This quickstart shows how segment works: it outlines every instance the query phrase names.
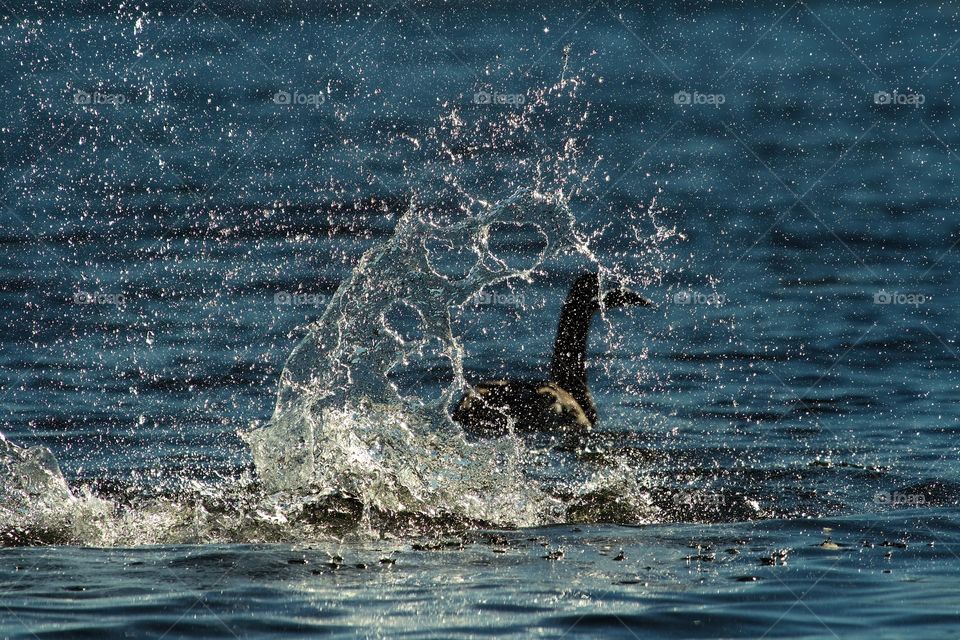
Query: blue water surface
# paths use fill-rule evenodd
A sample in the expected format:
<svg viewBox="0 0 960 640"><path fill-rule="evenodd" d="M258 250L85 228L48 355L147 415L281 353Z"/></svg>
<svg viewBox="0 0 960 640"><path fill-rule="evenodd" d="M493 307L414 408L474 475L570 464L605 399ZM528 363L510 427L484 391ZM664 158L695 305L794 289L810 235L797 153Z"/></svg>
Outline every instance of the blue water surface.
<svg viewBox="0 0 960 640"><path fill-rule="evenodd" d="M450 176L492 203L525 186L563 188L596 257L648 284L657 309L613 313L592 335L590 378L604 431L628 435L646 473L718 501L674 521L638 526L594 522L512 531L470 529L418 537L397 536L118 548L42 545L0 549L0 637L175 637L317 635L392 637L956 637L960 630L960 470L958 466L957 217L959 15L949 4L736 3L614 4L408 2L305 6L208 0L150 5L64 1L0 4L0 189L0 303L4 328L0 358L1 432L18 445L50 447L71 485L114 494L249 472L251 456L237 431L269 419L284 358L366 250L384 241L411 206L458 216ZM550 260L533 277L496 286L501 302L472 308L455 319L473 377L544 374L565 289L590 260L573 254ZM424 366L397 383L428 397L444 382L442 374ZM544 98L530 127L507 127L543 90L564 82L567 98ZM519 228L497 239L518 257L537 249ZM730 496L770 517L723 505ZM532 166L542 167L543 186L528 183ZM579 174L559 161L576 153Z"/></svg>

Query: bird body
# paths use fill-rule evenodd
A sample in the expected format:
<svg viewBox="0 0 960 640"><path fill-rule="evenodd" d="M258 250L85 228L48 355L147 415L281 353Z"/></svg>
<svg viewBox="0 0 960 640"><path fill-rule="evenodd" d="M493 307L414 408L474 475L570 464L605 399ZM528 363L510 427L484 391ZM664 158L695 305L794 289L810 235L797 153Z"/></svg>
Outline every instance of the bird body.
<svg viewBox="0 0 960 640"><path fill-rule="evenodd" d="M453 419L465 427L471 434L488 437L502 435L512 429L520 433L543 431L562 431L572 428L585 431L590 429L592 423L581 406L572 395L554 382L544 381L495 380L477 383L464 395L453 414Z"/></svg>
<svg viewBox="0 0 960 640"><path fill-rule="evenodd" d="M587 273L577 278L569 292L560 316L550 369L550 380L528 381L510 379L487 381L472 385L458 403L451 417L462 426L468 435L478 437L497 437L512 431L520 435L543 433L555 434L562 442L576 444L590 431L597 419L597 412L587 384L585 360L591 322L595 313L605 308L632 306L653 306L649 300L627 289L613 289L601 295L599 279L597 273Z"/></svg>

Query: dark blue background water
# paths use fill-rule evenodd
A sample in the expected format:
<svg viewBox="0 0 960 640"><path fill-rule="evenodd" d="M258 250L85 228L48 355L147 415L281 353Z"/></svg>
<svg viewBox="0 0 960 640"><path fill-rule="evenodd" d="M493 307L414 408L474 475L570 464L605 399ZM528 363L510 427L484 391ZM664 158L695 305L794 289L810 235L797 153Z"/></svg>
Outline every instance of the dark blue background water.
<svg viewBox="0 0 960 640"><path fill-rule="evenodd" d="M2 432L18 444L51 446L71 482L232 473L249 463L236 429L270 416L277 377L301 325L320 316L322 305L277 303L278 292L329 296L367 248L384 239L410 202L427 196L421 152L442 138L440 122L455 109L467 123L503 120L516 105L474 104L476 91L528 95L565 77L578 78L577 108L548 110L540 128L479 150L456 170L495 201L511 185L479 160L495 154L503 171L546 150L559 156L572 129L569 114L590 114L575 143L597 171L571 204L599 256L639 275L658 272L657 312L617 315L613 335L595 332L591 377L605 429L634 432L655 474L761 497L766 508L791 519L733 524L536 532L568 555L550 564L532 541L515 553L488 555L483 545L380 566L380 550L361 546L329 551L377 569L315 575L285 561L292 549L238 547L117 552L56 549L4 551L2 634L59 634L59 625L178 635L283 633L328 624L347 634L505 633L658 635L849 636L883 624L889 637L955 635L960 602L949 577L958 569L957 363L957 149L955 68L960 19L953 5L743 4L663 6L401 3L313 8L209 2L101 8L85 3L0 4L1 196ZM524 307L491 304L459 319L469 369L481 374L532 373L547 360L564 289L584 262L557 259L531 284L515 283L499 292L523 295ZM634 256L630 211L656 197L659 222L685 234L660 256ZM611 558L590 554L597 537L614 549L637 549L610 575ZM689 564L683 542L713 540L718 557ZM277 91L323 96L323 105L274 103ZM796 550L786 566L765 566L760 559L781 548ZM891 494L924 508L889 515ZM510 604L489 604L490 589L516 590ZM850 546L838 552L815 547L830 535ZM910 541L909 547L861 547L863 542ZM81 293L106 296L104 304L77 304ZM757 551L725 555L740 539ZM218 583L224 563L240 569Z"/></svg>

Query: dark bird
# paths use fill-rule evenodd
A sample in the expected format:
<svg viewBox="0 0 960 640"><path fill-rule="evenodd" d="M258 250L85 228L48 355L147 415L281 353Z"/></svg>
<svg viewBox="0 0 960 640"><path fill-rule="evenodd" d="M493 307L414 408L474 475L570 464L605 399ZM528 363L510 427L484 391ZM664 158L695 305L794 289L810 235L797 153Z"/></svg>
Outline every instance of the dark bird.
<svg viewBox="0 0 960 640"><path fill-rule="evenodd" d="M575 447L591 429L597 420L597 412L587 382L585 364L587 344L593 316L602 309L632 306L654 306L650 300L625 288L613 289L601 294L598 274L594 273L580 275L571 287L561 312L550 370L550 379L545 381L505 380L484 381L472 386L459 402L452 414L452 419L461 425L468 435L479 437L501 436L511 428L520 435L545 433L561 442Z"/></svg>

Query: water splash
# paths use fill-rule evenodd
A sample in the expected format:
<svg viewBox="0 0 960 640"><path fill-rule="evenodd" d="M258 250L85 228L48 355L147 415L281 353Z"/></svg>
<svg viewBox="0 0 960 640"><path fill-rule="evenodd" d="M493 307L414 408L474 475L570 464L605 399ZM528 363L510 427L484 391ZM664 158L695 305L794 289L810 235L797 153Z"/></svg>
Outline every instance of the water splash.
<svg viewBox="0 0 960 640"><path fill-rule="evenodd" d="M562 197L521 190L506 201L452 226L441 227L412 209L400 220L393 238L366 253L349 279L338 289L324 315L294 349L281 376L276 406L271 423L246 434L259 476L268 490L350 495L377 509L427 511L450 510L466 517L519 525L539 524L553 502L523 478L523 445L506 440L493 447L468 443L446 414L449 404L464 388L462 349L451 328L451 309L464 305L483 288L511 278L527 278L550 257L582 247L571 212ZM388 373L430 347L448 361L453 379L436 401L413 408L402 397ZM490 249L491 229L499 223L533 223L544 240L543 248L526 269L511 268ZM460 278L448 277L431 267L431 243L437 239L468 250L475 260ZM388 320L399 304L412 311L419 325L412 338L403 336Z"/></svg>

